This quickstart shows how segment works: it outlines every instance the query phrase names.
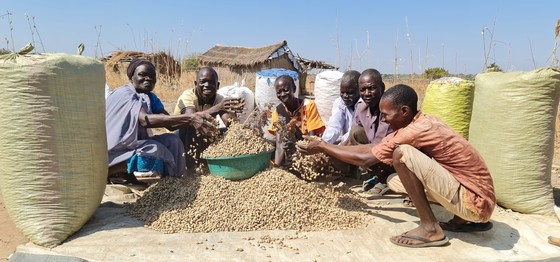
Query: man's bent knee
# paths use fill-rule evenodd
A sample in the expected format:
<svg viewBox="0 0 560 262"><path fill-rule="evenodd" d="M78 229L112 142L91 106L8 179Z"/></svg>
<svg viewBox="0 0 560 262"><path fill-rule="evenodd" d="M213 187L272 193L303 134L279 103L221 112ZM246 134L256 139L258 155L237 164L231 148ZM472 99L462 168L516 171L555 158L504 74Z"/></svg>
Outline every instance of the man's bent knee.
<svg viewBox="0 0 560 262"><path fill-rule="evenodd" d="M401 159L403 155L403 154L399 147L397 147L393 152L393 159L392 157L393 163L393 167L400 165L402 165Z"/></svg>

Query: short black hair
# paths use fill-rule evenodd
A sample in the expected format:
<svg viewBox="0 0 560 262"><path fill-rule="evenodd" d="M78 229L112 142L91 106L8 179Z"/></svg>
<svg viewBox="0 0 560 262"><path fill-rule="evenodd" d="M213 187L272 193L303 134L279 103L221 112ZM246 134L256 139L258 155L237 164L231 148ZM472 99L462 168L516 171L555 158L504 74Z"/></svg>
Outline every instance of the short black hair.
<svg viewBox="0 0 560 262"><path fill-rule="evenodd" d="M276 78L274 86L275 84L281 80L286 80L290 85L291 86L294 93L296 92L296 87L294 79L289 75L285 74L287 75L282 75L277 78Z"/></svg>
<svg viewBox="0 0 560 262"><path fill-rule="evenodd" d="M344 73L341 78L341 84L344 83L348 83L357 88L358 88L358 79L359 81L360 74L358 71L354 70L349 70Z"/></svg>
<svg viewBox="0 0 560 262"><path fill-rule="evenodd" d="M388 89L383 95L381 99L390 99L395 107L399 108L403 106L407 106L412 109L414 114L416 114L418 110L417 106L418 98L417 94L414 89L407 85L403 84L398 84Z"/></svg>
<svg viewBox="0 0 560 262"><path fill-rule="evenodd" d="M197 79L195 80L199 81L198 80L199 73L207 71L208 73L209 71L211 75L217 82L218 80L218 75L215 69L211 67L207 66L203 67L202 67L197 70L196 75Z"/></svg>
<svg viewBox="0 0 560 262"><path fill-rule="evenodd" d="M385 85L382 79L382 77L379 71L375 69L371 68L369 69L367 69L362 72L360 77L363 76L367 75L371 75L373 77L374 81L376 87L380 87L383 94L385 91Z"/></svg>

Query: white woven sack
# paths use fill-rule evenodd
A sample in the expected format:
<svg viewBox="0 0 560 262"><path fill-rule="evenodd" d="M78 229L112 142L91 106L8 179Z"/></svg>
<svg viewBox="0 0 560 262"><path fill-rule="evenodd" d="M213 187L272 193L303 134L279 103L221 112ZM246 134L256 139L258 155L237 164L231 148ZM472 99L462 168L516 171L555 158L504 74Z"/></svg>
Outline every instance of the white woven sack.
<svg viewBox="0 0 560 262"><path fill-rule="evenodd" d="M259 109L264 109L268 103L269 104L273 105L272 109L274 109L280 102L276 96L276 92L274 86L275 81L279 76L288 74L293 77L296 87L296 91L294 94L297 98L299 95L299 79L297 76L297 72L285 69L277 68L260 71L256 73L255 98L256 103Z"/></svg>
<svg viewBox="0 0 560 262"><path fill-rule="evenodd" d="M243 98L245 101L245 108L243 112L238 115L239 120L242 124L251 112L252 112L255 107L255 97L252 91L248 87L240 86L227 86L223 87L220 87L217 92L221 95L225 97L239 98Z"/></svg>
<svg viewBox="0 0 560 262"><path fill-rule="evenodd" d="M0 112L0 117L4 124L0 125L0 165L3 169L0 175L0 188L8 214L23 234L36 244L47 247L56 246L82 227L94 213L101 201L105 187L107 172L107 150L105 124L105 101L104 96L105 74L103 65L99 61L81 56L62 54L32 54L18 57L14 60L0 61L0 77L4 80L0 94L3 108Z"/></svg>
<svg viewBox="0 0 560 262"><path fill-rule="evenodd" d="M340 84L343 73L338 71L325 71L316 75L314 89L315 102L320 115L324 123L328 123L332 113L332 109L333 103L336 98L340 97Z"/></svg>

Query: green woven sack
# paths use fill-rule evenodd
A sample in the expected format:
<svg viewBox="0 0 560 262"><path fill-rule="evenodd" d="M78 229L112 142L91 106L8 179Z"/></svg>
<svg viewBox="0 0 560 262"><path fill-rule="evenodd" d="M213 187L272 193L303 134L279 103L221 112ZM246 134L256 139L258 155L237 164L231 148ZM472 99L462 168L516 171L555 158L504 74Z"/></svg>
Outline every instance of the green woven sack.
<svg viewBox="0 0 560 262"><path fill-rule="evenodd" d="M0 165L3 169L0 175L0 188L8 214L23 234L36 244L47 247L56 246L82 227L94 213L101 201L105 187L107 172L107 150L105 124L105 111L104 88L105 78L104 67L99 61L81 56L62 54L34 54L17 57L13 60L0 59L0 77L3 81L0 96L2 107L0 114L3 123L0 127Z"/></svg>
<svg viewBox="0 0 560 262"><path fill-rule="evenodd" d="M425 96L422 105L422 109L423 113L435 115L459 134L468 140L469 127L474 91L474 82L454 77L444 77L430 82L425 92Z"/></svg>
<svg viewBox="0 0 560 262"><path fill-rule="evenodd" d="M551 183L551 171L554 147L555 127L556 116L560 92L560 70L556 68L545 68L527 72L513 72L509 73L495 72L483 73L476 76L475 83L475 90L469 140L477 149L483 157L492 175L498 204L506 208L523 213L547 215L554 215L554 203Z"/></svg>

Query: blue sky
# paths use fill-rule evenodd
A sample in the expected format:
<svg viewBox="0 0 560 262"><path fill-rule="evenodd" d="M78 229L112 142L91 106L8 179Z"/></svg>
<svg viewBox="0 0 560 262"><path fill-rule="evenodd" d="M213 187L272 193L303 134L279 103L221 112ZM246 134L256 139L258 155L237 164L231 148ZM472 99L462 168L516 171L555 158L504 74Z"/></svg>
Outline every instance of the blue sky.
<svg viewBox="0 0 560 262"><path fill-rule="evenodd" d="M397 1L255 1L168 1L122 0L76 1L0 0L0 48L17 50L28 42L35 42L37 52L56 52L75 53L78 45L84 43L86 56L96 57L105 56L116 50L157 51L169 51L180 59L192 53L202 53L216 44L253 47L266 46L286 39L292 51L305 58L324 61L340 67L341 72L347 69L362 70L371 66L387 74L395 73L395 54L397 50L397 73L423 72L426 68L443 67L451 73L478 73L483 69L486 56L489 64L495 62L506 71L524 71L551 65L550 58L554 44L554 28L560 16L560 1L492 1ZM36 26L35 35L30 28L30 24ZM489 42L493 30L494 42Z"/></svg>

